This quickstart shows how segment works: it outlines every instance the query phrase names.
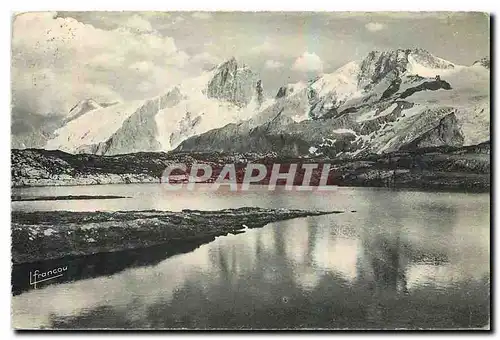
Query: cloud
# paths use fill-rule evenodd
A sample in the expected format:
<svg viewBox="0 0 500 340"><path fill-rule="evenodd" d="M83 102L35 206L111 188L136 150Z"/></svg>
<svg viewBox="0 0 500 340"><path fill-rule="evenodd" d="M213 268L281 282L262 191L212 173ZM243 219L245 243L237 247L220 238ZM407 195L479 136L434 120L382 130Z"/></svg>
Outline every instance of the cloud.
<svg viewBox="0 0 500 340"><path fill-rule="evenodd" d="M150 71L154 66L151 62L147 61L139 61L134 63L129 66L129 69L144 73L146 73Z"/></svg>
<svg viewBox="0 0 500 340"><path fill-rule="evenodd" d="M203 20L210 19L212 17L211 13L207 12L194 12L192 15L193 18L200 19L205 19Z"/></svg>
<svg viewBox="0 0 500 340"><path fill-rule="evenodd" d="M256 56L263 55L274 58L293 57L296 55L296 50L297 46L290 46L288 39L280 39L279 43L272 38L266 37L263 41L249 49L250 54L252 54Z"/></svg>
<svg viewBox="0 0 500 340"><path fill-rule="evenodd" d="M276 69L281 68L285 65L284 64L278 61L272 60L266 60L264 67L268 69Z"/></svg>
<svg viewBox="0 0 500 340"><path fill-rule="evenodd" d="M191 56L177 48L174 39L152 30L149 21L137 15L132 15L121 27L112 29L100 29L88 24L84 24L70 17L57 17L55 13L39 12L16 15L13 25L12 50L12 104L16 109L41 114L65 114L78 101L85 98L93 98L98 101L109 102L120 100L141 99L161 93L169 87L178 83L191 71L186 68Z"/></svg>
<svg viewBox="0 0 500 340"><path fill-rule="evenodd" d="M175 24L180 23L185 21L185 18L181 16L177 16L172 20L172 24Z"/></svg>
<svg viewBox="0 0 500 340"><path fill-rule="evenodd" d="M149 21L140 16L136 14L134 14L134 15L127 19L128 20L124 23L124 27L131 28L129 29L134 30L140 33L148 32L152 32L154 30L153 29Z"/></svg>
<svg viewBox="0 0 500 340"><path fill-rule="evenodd" d="M168 15L164 13L163 14L165 15L161 16L154 16L150 15L146 17L151 18L152 25L155 29L159 31L167 29L167 30L172 28L179 24L180 24L186 21L186 18L180 15Z"/></svg>
<svg viewBox="0 0 500 340"><path fill-rule="evenodd" d="M366 29L371 32L374 32L382 30L386 28L386 26L387 25L376 22L369 22L371 23L367 23L365 26Z"/></svg>
<svg viewBox="0 0 500 340"><path fill-rule="evenodd" d="M267 39L260 44L251 48L250 52L258 54L262 53L266 54L276 50L276 45L273 45L272 42L268 39Z"/></svg>
<svg viewBox="0 0 500 340"><path fill-rule="evenodd" d="M321 72L323 68L323 62L318 55L314 53L305 52L296 59L292 67L292 70L303 72Z"/></svg>
<svg viewBox="0 0 500 340"><path fill-rule="evenodd" d="M220 58L213 55L207 52L202 52L204 53L197 54L191 57L190 61L191 63L199 65L202 69L206 69L204 70L210 69L223 61Z"/></svg>

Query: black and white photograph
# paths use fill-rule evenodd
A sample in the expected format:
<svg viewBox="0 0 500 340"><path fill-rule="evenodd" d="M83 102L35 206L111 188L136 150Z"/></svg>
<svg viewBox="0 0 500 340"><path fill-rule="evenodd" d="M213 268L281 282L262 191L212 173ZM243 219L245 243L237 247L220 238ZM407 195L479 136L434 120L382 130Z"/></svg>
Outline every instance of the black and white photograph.
<svg viewBox="0 0 500 340"><path fill-rule="evenodd" d="M12 13L10 57L10 227L11 280L11 328L19 330L491 330L490 256L491 126L490 12L221 11L33 11Z"/></svg>

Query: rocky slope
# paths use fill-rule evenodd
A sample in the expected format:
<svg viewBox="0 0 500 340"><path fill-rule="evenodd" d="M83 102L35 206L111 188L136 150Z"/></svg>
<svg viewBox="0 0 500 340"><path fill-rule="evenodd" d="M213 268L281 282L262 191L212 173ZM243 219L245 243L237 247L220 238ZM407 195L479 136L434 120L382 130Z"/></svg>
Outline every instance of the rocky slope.
<svg viewBox="0 0 500 340"><path fill-rule="evenodd" d="M267 169L267 176L258 183L265 185L269 183L271 171L274 164L281 164L281 172L285 172L290 164L298 164L298 170L294 179L294 185L302 185L304 174L301 164L311 163L319 165L318 169L313 171L310 185L319 185L323 164L331 164L327 185L350 186L365 186L472 191L488 192L490 188L490 143L485 143L475 146L457 147L447 146L418 148L428 140L434 140L435 136L431 133L414 145L409 145L408 149L382 154L371 154L350 159L338 158L333 148L330 155L299 157L287 157L277 153L262 154L256 153L235 154L207 153L140 153L123 155L105 156L82 154L73 155L64 152L32 149L28 150L13 150L11 158L11 167L12 187L55 185L76 185L122 183L159 183L163 172L168 165L175 163L186 164L188 173L193 163L206 163L213 169L212 176L207 182L213 182L219 175L225 164L235 164L237 181L242 182L247 164L252 163L264 164Z"/></svg>
<svg viewBox="0 0 500 340"><path fill-rule="evenodd" d="M475 145L489 140L490 133L489 90L489 61L485 59L470 66L457 65L434 56L422 49L371 52L362 60L349 63L331 74L326 74L308 83L291 84L280 88L273 102L253 117L243 122L230 124L187 139L178 146L177 151L201 151L244 152L250 150L258 152L279 152L290 156L331 154L346 158L373 153L382 153L418 147Z"/></svg>
<svg viewBox="0 0 500 340"><path fill-rule="evenodd" d="M187 155L176 156L163 153L142 153L112 156L102 156L87 154L71 154L56 150L27 149L23 150L13 149L11 155L11 172L12 186L16 187L23 186L70 185L108 184L113 183L157 183L164 169L171 163L181 163L192 164L196 159Z"/></svg>
<svg viewBox="0 0 500 340"><path fill-rule="evenodd" d="M248 118L260 109L263 104L262 85L257 75L246 66L238 63L234 58L193 79L188 79L155 98L120 103L100 104L90 99L82 101L71 110L63 126L55 131L52 139L48 140L45 148L52 150L56 149L73 153L87 153L107 155L145 151L165 151L173 149L186 138L234 122L238 122Z"/></svg>
<svg viewBox="0 0 500 340"><path fill-rule="evenodd" d="M484 58L469 66L457 65L437 57L422 49L398 50L370 53L361 60L351 62L335 71L308 82L301 82L281 87L274 98L264 99L262 83L254 72L233 58L196 78L186 80L157 97L152 99L106 105L85 99L73 108L62 126L46 144L46 149L57 149L73 153L85 153L109 155L146 151L176 151L265 152L277 152L290 156L332 154L346 158L373 153L381 153L423 146L452 146L473 145L489 140L489 59Z"/></svg>

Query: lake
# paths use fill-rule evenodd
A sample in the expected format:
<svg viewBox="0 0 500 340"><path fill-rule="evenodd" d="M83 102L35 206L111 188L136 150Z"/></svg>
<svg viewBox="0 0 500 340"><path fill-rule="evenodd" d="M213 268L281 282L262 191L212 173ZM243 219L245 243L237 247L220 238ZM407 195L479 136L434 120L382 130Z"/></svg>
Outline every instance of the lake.
<svg viewBox="0 0 500 340"><path fill-rule="evenodd" d="M233 192L227 190L166 191L160 184L127 184L121 185L25 188L12 190L15 196L115 195L128 198L101 200L22 201L12 203L12 210L34 211L39 210L102 211L155 209L178 211L184 209L215 210L247 206L347 211L339 214L295 219L271 224L239 234L219 237L213 242L173 252L160 248L61 260L14 268L13 283L29 279L27 273L34 268L67 265L69 270L63 277L33 289L22 289L12 297L12 318L14 327L25 328L253 328L476 328L489 325L490 285L490 194L426 192L368 188L338 188L334 191L290 192L279 186L274 192L256 185L248 192Z"/></svg>

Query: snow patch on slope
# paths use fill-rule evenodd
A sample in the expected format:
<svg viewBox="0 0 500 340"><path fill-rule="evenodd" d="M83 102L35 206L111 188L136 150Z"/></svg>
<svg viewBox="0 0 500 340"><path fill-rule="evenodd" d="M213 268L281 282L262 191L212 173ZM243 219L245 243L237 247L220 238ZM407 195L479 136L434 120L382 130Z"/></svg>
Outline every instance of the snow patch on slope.
<svg viewBox="0 0 500 340"><path fill-rule="evenodd" d="M350 134L357 135L357 133L351 129L339 128L340 129L336 129L332 130L333 133L340 134Z"/></svg>
<svg viewBox="0 0 500 340"><path fill-rule="evenodd" d="M267 100L260 106L254 96L247 106L240 108L232 103L221 101L215 98L208 98L205 93L207 84L213 76L213 72L207 72L201 76L191 79L180 84L180 88L183 99L175 106L159 111L155 118L158 134L156 138L160 144L162 149L166 151L176 148L181 142L189 137L209 131L231 123L238 122L249 119L255 115L258 111L263 109L270 105L273 101ZM186 125L186 117L189 121Z"/></svg>
<svg viewBox="0 0 500 340"><path fill-rule="evenodd" d="M337 101L343 101L349 98L361 95L361 93L358 89L357 75L358 75L360 68L359 63L355 62L350 62L330 74L325 74L310 86L317 92L319 97L325 96L331 93L335 93Z"/></svg>
<svg viewBox="0 0 500 340"><path fill-rule="evenodd" d="M457 119L460 123L464 139L464 145L475 145L481 143L490 139L490 110L489 103L485 102L476 106L457 110L456 115Z"/></svg>
<svg viewBox="0 0 500 340"><path fill-rule="evenodd" d="M446 68L448 69L440 68L433 68L423 65L416 60L410 53L408 59L407 74L418 75L423 77L427 77L431 78L437 75L443 76L444 75L448 75L464 68L464 66L458 65L453 64L443 59L435 57L434 58L445 63L455 66L452 68Z"/></svg>
<svg viewBox="0 0 500 340"><path fill-rule="evenodd" d="M307 83L303 82L304 81L299 81L299 82L286 85L287 91L289 94L290 95L294 95L307 88Z"/></svg>
<svg viewBox="0 0 500 340"><path fill-rule="evenodd" d="M86 100L82 100L75 105L69 112L68 116L66 117L69 119L84 112L86 112L103 107L94 100L92 99L88 99Z"/></svg>
<svg viewBox="0 0 500 340"><path fill-rule="evenodd" d="M360 123L361 122L371 120L375 118L381 117L385 116L389 114L395 109L398 107L397 103L393 103L386 109L377 114L377 110L370 110L366 112L363 113L357 117L356 118L356 122Z"/></svg>
<svg viewBox="0 0 500 340"><path fill-rule="evenodd" d="M122 126L123 122L141 108L143 101L138 100L130 102L117 104L111 106L90 111L81 116L66 123L65 125L54 132L55 137L47 142L46 149L57 149L72 152L76 150L83 145L89 145L101 143L107 140Z"/></svg>
<svg viewBox="0 0 500 340"><path fill-rule="evenodd" d="M83 101L74 108L80 111L80 107L88 111L69 121L61 128L55 132L55 137L46 144L46 148L75 152L124 153L130 149L148 151L168 151L174 148L182 141L192 136L229 124L249 119L273 102L268 100L260 103L255 92L252 97L248 97L248 104L243 107L223 98L208 97L207 92L208 85L219 70L215 69L204 73L197 77L187 79L177 86L170 89L164 94L150 99L127 102L106 107L93 102ZM247 79L239 79L240 82Z"/></svg>

